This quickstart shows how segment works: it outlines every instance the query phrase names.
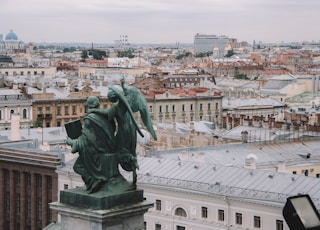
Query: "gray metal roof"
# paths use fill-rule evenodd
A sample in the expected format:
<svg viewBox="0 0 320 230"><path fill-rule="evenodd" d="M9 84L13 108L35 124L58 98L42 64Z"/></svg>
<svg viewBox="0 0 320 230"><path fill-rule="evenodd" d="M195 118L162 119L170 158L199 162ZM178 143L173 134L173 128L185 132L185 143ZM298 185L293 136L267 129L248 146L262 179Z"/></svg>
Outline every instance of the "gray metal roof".
<svg viewBox="0 0 320 230"><path fill-rule="evenodd" d="M263 202L275 203L279 205L285 203L287 197L299 194L309 194L315 203L318 209L320 208L320 186L319 179L315 178L288 174L284 173L275 173L263 170L256 170L212 164L213 163L203 163L188 161L181 161L169 159L164 159L141 157L139 160L140 169L138 172L138 184L145 186L152 186L178 190L180 189L216 196L228 196L237 199L250 199Z"/></svg>
<svg viewBox="0 0 320 230"><path fill-rule="evenodd" d="M146 156L156 156L165 159L185 159L191 161L198 161L201 159L204 162L220 165L233 166L241 167L245 165L245 160L248 155L254 155L257 157L256 166L258 168L264 168L277 167L280 161L288 165L303 164L307 163L311 164L320 163L320 145L318 140L311 141L281 143L269 142L265 143L261 142L242 144L244 143L232 143L220 145L202 147L186 148L158 151L151 151L147 152ZM309 158L304 158L309 152L311 154ZM198 158L200 154L202 157Z"/></svg>

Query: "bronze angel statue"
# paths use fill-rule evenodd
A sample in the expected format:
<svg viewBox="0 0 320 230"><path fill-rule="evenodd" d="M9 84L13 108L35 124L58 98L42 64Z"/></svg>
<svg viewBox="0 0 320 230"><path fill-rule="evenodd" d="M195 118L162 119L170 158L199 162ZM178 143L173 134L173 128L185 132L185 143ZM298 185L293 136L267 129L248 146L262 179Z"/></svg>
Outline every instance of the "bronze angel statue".
<svg viewBox="0 0 320 230"><path fill-rule="evenodd" d="M122 80L121 85L109 87L108 96L109 100L114 104L108 109L102 109L97 106L90 106L88 110L87 121L90 119L97 124L101 126L101 134L98 136L105 136L102 141L92 134L97 130L97 128L93 129L89 132L84 132L82 133L88 137L82 135L77 139L82 140L84 137L87 141L92 135L92 147L85 152L86 155L92 155L91 148L95 153L99 148L100 142L105 145L107 138L109 141L107 156L110 162L110 152L115 153L115 157L112 158L114 163L112 164L113 170L112 175L115 175L123 181L122 177L116 169L119 163L124 170L133 172L133 186L128 186L122 182L120 183L126 185L121 187L135 188L137 176L135 170L139 168L137 160L136 148L137 140L137 133L143 137L143 135L134 117L133 112L138 112L139 110L143 122L147 129L155 140L157 139L156 134L153 128L150 116L148 112L147 102L139 90L134 87L124 85L124 80ZM106 163L99 165L99 160L104 159L103 155L92 153L98 156L96 162L85 160L85 156L81 156L82 161L78 163L79 167L75 171L81 174L89 192L95 192L100 190L100 188L107 188L108 180L112 179L110 175L100 177L98 169L103 168L111 163ZM67 143L73 147L73 152L79 151L78 145L79 141L68 139ZM93 176L91 176L92 168L96 171ZM109 122L110 123L102 122L102 119ZM90 163L89 167L84 166L88 163ZM110 128L106 125L111 123ZM102 126L104 126L106 130L105 132ZM112 124L115 119L115 125ZM103 149L98 153L103 152Z"/></svg>

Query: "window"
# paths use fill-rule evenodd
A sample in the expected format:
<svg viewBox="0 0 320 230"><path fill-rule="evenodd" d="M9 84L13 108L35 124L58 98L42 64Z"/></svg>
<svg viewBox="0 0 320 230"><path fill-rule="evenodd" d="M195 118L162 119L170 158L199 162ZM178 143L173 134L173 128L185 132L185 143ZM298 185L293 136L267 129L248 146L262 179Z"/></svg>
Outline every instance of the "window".
<svg viewBox="0 0 320 230"><path fill-rule="evenodd" d="M177 225L176 230L184 230L187 229L183 226L181 226Z"/></svg>
<svg viewBox="0 0 320 230"><path fill-rule="evenodd" d="M64 189L67 190L68 188L68 184L64 184Z"/></svg>
<svg viewBox="0 0 320 230"><path fill-rule="evenodd" d="M193 104L191 104L190 107L190 111L193 111Z"/></svg>
<svg viewBox="0 0 320 230"><path fill-rule="evenodd" d="M212 109L210 108L211 106L210 102L209 104L208 102L208 110Z"/></svg>
<svg viewBox="0 0 320 230"><path fill-rule="evenodd" d="M61 115L61 106L57 106L57 115Z"/></svg>
<svg viewBox="0 0 320 230"><path fill-rule="evenodd" d="M161 114L162 110L162 106L159 106L159 111Z"/></svg>
<svg viewBox="0 0 320 230"><path fill-rule="evenodd" d="M156 210L161 211L161 200L156 200Z"/></svg>
<svg viewBox="0 0 320 230"><path fill-rule="evenodd" d="M69 106L65 106L65 115L69 115Z"/></svg>
<svg viewBox="0 0 320 230"><path fill-rule="evenodd" d="M0 109L0 120L2 120L2 111Z"/></svg>
<svg viewBox="0 0 320 230"><path fill-rule="evenodd" d="M208 211L207 207L202 207L201 210L201 217L203 218L207 218L208 216Z"/></svg>
<svg viewBox="0 0 320 230"><path fill-rule="evenodd" d="M155 230L161 230L161 224L155 224Z"/></svg>
<svg viewBox="0 0 320 230"><path fill-rule="evenodd" d="M42 113L42 107L38 107L37 110L38 113L36 114L41 115Z"/></svg>
<svg viewBox="0 0 320 230"><path fill-rule="evenodd" d="M77 114L76 110L76 106L72 106L72 114L75 115Z"/></svg>
<svg viewBox="0 0 320 230"><path fill-rule="evenodd" d="M218 110L218 105L220 104L216 103L216 110Z"/></svg>
<svg viewBox="0 0 320 230"><path fill-rule="evenodd" d="M41 189L42 187L42 176L38 174L36 176L36 180L37 188Z"/></svg>
<svg viewBox="0 0 320 230"><path fill-rule="evenodd" d="M182 108L183 113L185 110L185 105L183 103Z"/></svg>
<svg viewBox="0 0 320 230"><path fill-rule="evenodd" d="M187 217L187 215L184 209L182 208L177 208L175 211L175 215L185 217Z"/></svg>
<svg viewBox="0 0 320 230"><path fill-rule="evenodd" d="M168 106L168 105L166 105L166 112L169 112L168 109L169 111Z"/></svg>
<svg viewBox="0 0 320 230"><path fill-rule="evenodd" d="M199 107L199 111L202 111L202 104L200 104Z"/></svg>
<svg viewBox="0 0 320 230"><path fill-rule="evenodd" d="M281 220L276 220L276 230L283 230L283 221Z"/></svg>
<svg viewBox="0 0 320 230"><path fill-rule="evenodd" d="M260 228L261 226L261 217L259 216L254 216L254 227L256 228Z"/></svg>
<svg viewBox="0 0 320 230"><path fill-rule="evenodd" d="M17 171L14 172L15 182L16 186L20 186L21 180L20 175L21 174Z"/></svg>
<svg viewBox="0 0 320 230"><path fill-rule="evenodd" d="M46 114L50 114L50 107L46 107Z"/></svg>
<svg viewBox="0 0 320 230"><path fill-rule="evenodd" d="M236 219L236 224L238 225L242 225L242 214L240 213L236 213L236 217L235 215Z"/></svg>
<svg viewBox="0 0 320 230"><path fill-rule="evenodd" d="M224 221L224 210L218 210L218 221Z"/></svg>
<svg viewBox="0 0 320 230"><path fill-rule="evenodd" d="M153 113L153 107L151 106L149 106L149 113Z"/></svg>
<svg viewBox="0 0 320 230"><path fill-rule="evenodd" d="M294 171L291 173L296 174L297 174L297 171Z"/></svg>
<svg viewBox="0 0 320 230"><path fill-rule="evenodd" d="M10 183L10 171L6 169L4 171L5 176L4 174L5 178L5 185L9 185Z"/></svg>
<svg viewBox="0 0 320 230"><path fill-rule="evenodd" d="M172 112L175 112L175 105L172 105Z"/></svg>
<svg viewBox="0 0 320 230"><path fill-rule="evenodd" d="M27 117L27 110L25 109L23 109L23 119L26 119Z"/></svg>
<svg viewBox="0 0 320 230"><path fill-rule="evenodd" d="M34 75L36 76L37 75L37 71L34 71Z"/></svg>

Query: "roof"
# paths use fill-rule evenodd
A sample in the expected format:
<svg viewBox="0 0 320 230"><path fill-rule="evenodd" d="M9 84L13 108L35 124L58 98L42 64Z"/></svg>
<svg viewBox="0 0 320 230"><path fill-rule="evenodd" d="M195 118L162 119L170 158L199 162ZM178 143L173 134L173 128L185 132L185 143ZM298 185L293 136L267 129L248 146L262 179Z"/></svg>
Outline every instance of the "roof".
<svg viewBox="0 0 320 230"><path fill-rule="evenodd" d="M254 108L261 107L285 107L285 104L275 99L269 97L267 98L239 98L231 99L227 97L224 97L222 100L222 108L225 109L229 109L236 108L240 109L244 107L256 107Z"/></svg>
<svg viewBox="0 0 320 230"><path fill-rule="evenodd" d="M211 163L203 163L188 161L181 161L170 159L160 159L154 158L142 157L138 159L140 167L138 174L138 186L155 187L165 189L182 190L216 196L230 197L236 199L248 199L273 205L281 206L286 202L286 198L300 193L305 194L309 194L318 208L320 208L320 184L318 178L308 177L283 173L275 173L263 170L256 170L219 165Z"/></svg>
<svg viewBox="0 0 320 230"><path fill-rule="evenodd" d="M256 167L259 168L264 168L277 167L280 161L287 165L302 164L312 164L316 163L320 164L320 148L318 140L314 141L294 142L283 143L269 142L263 144L263 142L247 143L246 144L240 143L231 143L220 145L201 147L185 148L157 151L150 151L145 154L148 156L156 156L165 159L184 159L191 161L199 159L199 155L203 155L201 161L219 165L242 167L245 165L245 160L248 155L252 154L257 156ZM306 155L310 152L310 158L305 158Z"/></svg>

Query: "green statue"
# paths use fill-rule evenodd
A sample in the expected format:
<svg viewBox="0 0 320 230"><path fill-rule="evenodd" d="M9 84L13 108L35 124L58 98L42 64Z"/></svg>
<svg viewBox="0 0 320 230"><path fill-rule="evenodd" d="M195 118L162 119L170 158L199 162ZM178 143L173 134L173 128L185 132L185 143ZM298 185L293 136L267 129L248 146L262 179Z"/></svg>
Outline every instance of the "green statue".
<svg viewBox="0 0 320 230"><path fill-rule="evenodd" d="M137 131L143 138L143 135L136 122L133 115L132 108L134 108L137 112L139 107L133 107L133 104L130 103L132 98L128 97L122 87L113 86L109 88L108 95L109 100L114 103L110 109L113 110L114 105L118 107L114 115L117 122L117 127L116 142L117 149L124 149L130 153L128 154L121 154L120 164L124 170L133 172L133 184L137 183L136 182L136 170L138 166L137 162L135 161L136 157ZM109 109L91 109L87 112L92 113L96 113L105 116L107 120L108 118ZM143 101L139 100L136 103L138 106L139 102L143 103L143 107L147 108L147 104L145 100L138 89L135 88L137 93L143 98ZM156 140L156 135L153 129L149 114L147 110L146 110L149 120L149 127L152 127L152 135ZM129 94L129 96L133 96L133 94ZM147 127L148 131L151 129Z"/></svg>
<svg viewBox="0 0 320 230"><path fill-rule="evenodd" d="M103 115L96 113L89 113L84 116L84 123L81 135L76 139L72 139L68 137L66 143L72 147L72 153L78 152L79 156L74 165L74 171L79 174L80 174L85 184L88 193L92 193L103 190L103 191L128 190L135 189L135 185L128 183L120 173L118 166L121 160L127 162L132 165L136 165L136 159L126 149L116 145L116 138L114 134L116 130L116 126L114 119L119 111L119 104L115 103L109 110L105 111ZM99 109L99 99L91 95L87 100L87 105L88 109Z"/></svg>
<svg viewBox="0 0 320 230"><path fill-rule="evenodd" d="M109 109L99 109L99 98L91 96L87 100L88 113L85 115L83 128L80 136L76 139L72 139L68 137L67 142L72 148L73 153L78 152L79 156L74 165L74 171L80 174L86 186L88 193L93 193L99 191L107 191L114 190L118 191L131 190L136 188L136 169L139 168L136 156L137 133L144 137L136 122L133 115L133 110L135 112L140 111L143 122L154 139L156 140L156 135L152 125L146 102L139 90L134 87L125 87L122 81L122 88L115 86L109 88L108 97L113 104ZM126 181L119 171L119 164L124 170L133 172L133 179L132 184Z"/></svg>

